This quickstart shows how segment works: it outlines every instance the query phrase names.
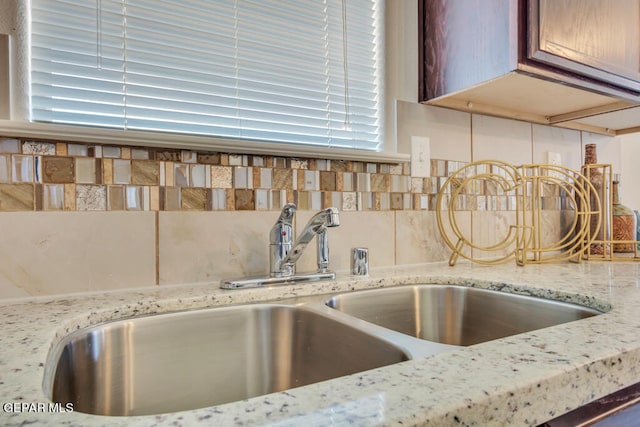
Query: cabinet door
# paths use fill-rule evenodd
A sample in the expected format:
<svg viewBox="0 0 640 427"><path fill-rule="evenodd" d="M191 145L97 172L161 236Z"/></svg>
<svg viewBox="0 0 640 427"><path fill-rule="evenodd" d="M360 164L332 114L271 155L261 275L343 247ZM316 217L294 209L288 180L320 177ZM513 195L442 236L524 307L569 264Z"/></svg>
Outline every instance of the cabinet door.
<svg viewBox="0 0 640 427"><path fill-rule="evenodd" d="M566 70L593 79L636 91L640 91L640 0L530 0L528 15L528 58L532 60Z"/></svg>

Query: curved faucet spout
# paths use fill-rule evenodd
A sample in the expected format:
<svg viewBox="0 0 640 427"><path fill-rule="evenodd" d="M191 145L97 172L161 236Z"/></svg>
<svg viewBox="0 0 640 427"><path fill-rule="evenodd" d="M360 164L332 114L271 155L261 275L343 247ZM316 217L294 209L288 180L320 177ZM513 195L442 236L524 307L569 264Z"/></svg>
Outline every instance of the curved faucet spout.
<svg viewBox="0 0 640 427"><path fill-rule="evenodd" d="M328 247L326 231L327 227L335 227L340 225L338 208L331 207L321 211L312 217L302 231L291 249L285 258L282 263L286 265L294 265L302 254L307 246L317 234L319 241L318 245L319 251L318 261L320 265L320 252L325 253L321 256L328 256ZM319 250L322 245L322 251Z"/></svg>

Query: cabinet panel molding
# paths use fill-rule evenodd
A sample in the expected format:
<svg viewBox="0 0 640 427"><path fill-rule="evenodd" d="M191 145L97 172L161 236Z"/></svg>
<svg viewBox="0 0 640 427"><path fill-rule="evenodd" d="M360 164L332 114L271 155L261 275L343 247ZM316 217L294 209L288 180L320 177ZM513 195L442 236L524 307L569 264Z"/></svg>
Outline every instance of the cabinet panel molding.
<svg viewBox="0 0 640 427"><path fill-rule="evenodd" d="M419 32L420 102L465 111L523 120L612 135L640 127L640 119L623 129L614 127L626 121L614 120L615 114L640 105L640 0L418 0ZM612 127L595 118L602 114L611 119Z"/></svg>

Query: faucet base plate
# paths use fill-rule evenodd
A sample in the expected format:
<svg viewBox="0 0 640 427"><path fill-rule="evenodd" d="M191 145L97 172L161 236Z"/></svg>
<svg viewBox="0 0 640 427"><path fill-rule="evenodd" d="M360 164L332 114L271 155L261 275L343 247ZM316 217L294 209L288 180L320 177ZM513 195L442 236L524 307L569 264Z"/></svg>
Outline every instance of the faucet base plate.
<svg viewBox="0 0 640 427"><path fill-rule="evenodd" d="M221 289L235 289L248 288L265 287L283 285L288 285L300 282L310 282L322 280L334 280L337 275L333 272L314 272L316 273L295 274L283 277L259 276L254 276L237 279L225 280L221 280Z"/></svg>

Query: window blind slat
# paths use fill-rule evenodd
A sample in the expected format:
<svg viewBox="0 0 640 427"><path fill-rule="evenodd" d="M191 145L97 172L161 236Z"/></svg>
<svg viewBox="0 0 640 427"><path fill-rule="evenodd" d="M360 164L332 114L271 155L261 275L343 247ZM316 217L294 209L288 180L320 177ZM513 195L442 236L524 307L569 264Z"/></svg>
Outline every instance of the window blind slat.
<svg viewBox="0 0 640 427"><path fill-rule="evenodd" d="M195 134L309 145L377 150L381 143L381 61L379 0L347 1L347 53L344 52L342 0L183 0L179 2L164 0L31 0L31 21L32 117L37 121L128 129ZM345 56L347 60L348 81L345 74Z"/></svg>

